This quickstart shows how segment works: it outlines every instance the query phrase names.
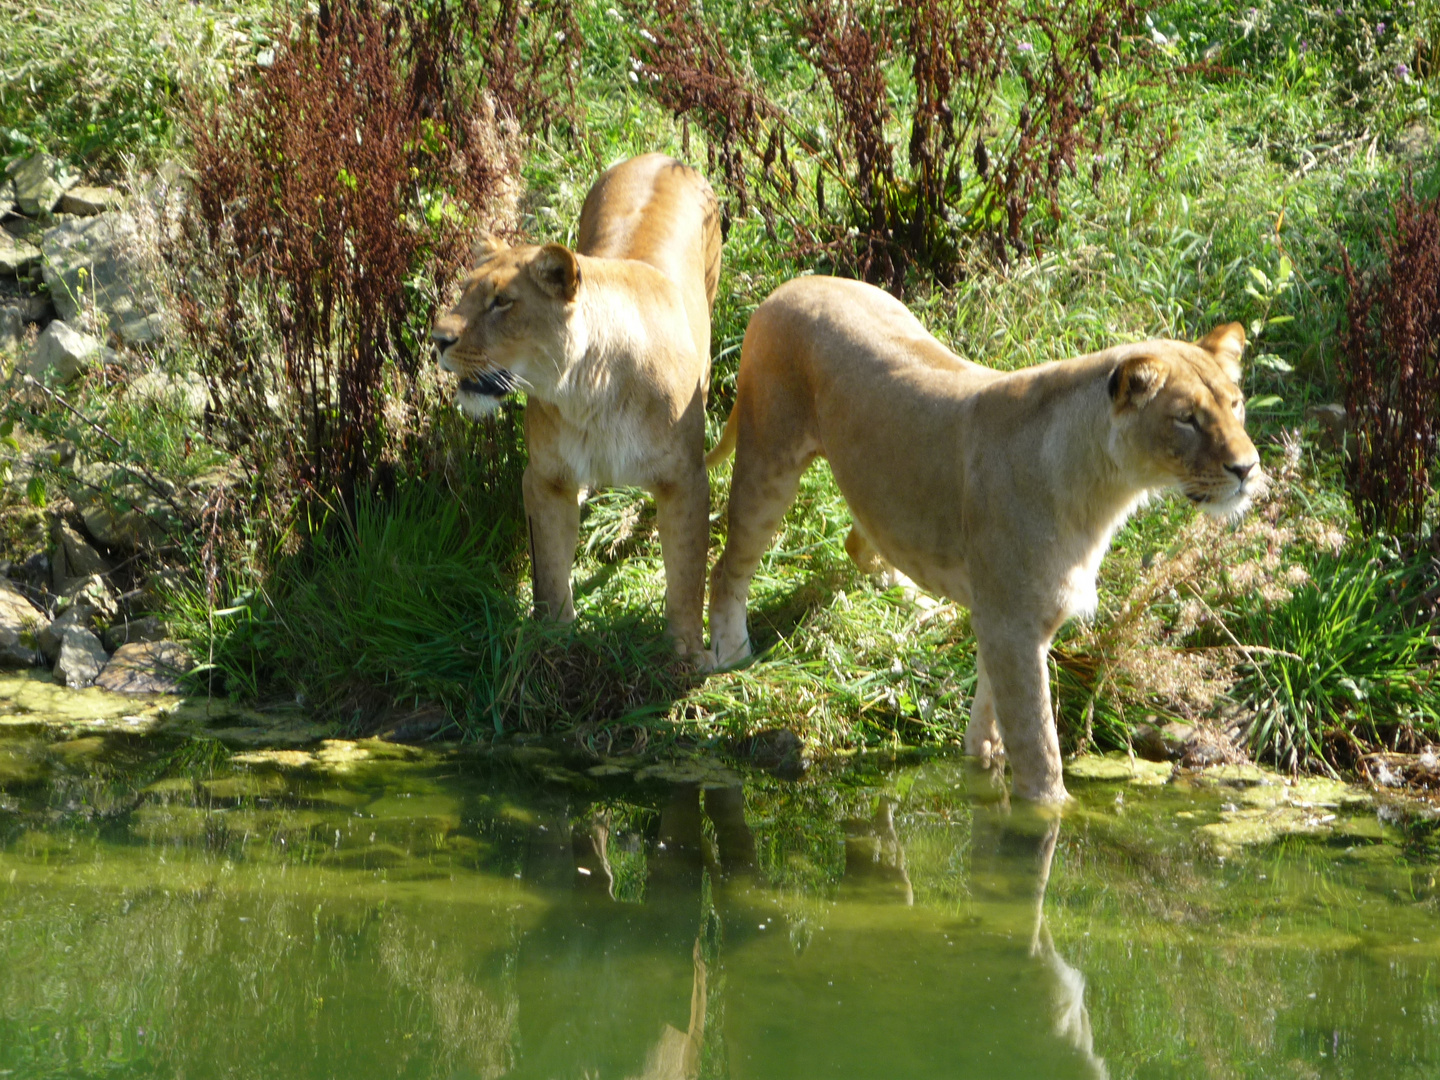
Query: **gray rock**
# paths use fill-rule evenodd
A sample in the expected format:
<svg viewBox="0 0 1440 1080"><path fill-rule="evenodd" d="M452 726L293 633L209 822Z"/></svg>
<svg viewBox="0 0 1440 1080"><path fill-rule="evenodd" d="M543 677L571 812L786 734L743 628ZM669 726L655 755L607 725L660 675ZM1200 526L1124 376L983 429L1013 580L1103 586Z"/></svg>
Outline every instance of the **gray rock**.
<svg viewBox="0 0 1440 1080"><path fill-rule="evenodd" d="M172 506L126 469L115 466L97 463L77 467L74 472L80 482L69 493L91 536L107 547L134 550L146 544L160 542L177 527L177 516Z"/></svg>
<svg viewBox="0 0 1440 1080"><path fill-rule="evenodd" d="M128 392L145 401L196 419L203 419L209 400L208 389L204 380L198 373L189 373L182 376L173 376L157 370L142 374L130 383Z"/></svg>
<svg viewBox="0 0 1440 1080"><path fill-rule="evenodd" d="M110 569L102 555L73 528L62 520L57 520L52 527L51 539L55 546L55 555L52 562L52 584L56 594L64 594L93 575L105 575Z"/></svg>
<svg viewBox="0 0 1440 1080"><path fill-rule="evenodd" d="M1434 132L1425 120L1415 120L1406 126L1391 142L1391 151L1397 156L1413 164L1422 164L1430 157L1436 145L1437 140Z"/></svg>
<svg viewBox="0 0 1440 1080"><path fill-rule="evenodd" d="M0 580L0 668L30 667L36 663L39 656L36 635L46 622L46 616L7 582Z"/></svg>
<svg viewBox="0 0 1440 1080"><path fill-rule="evenodd" d="M167 319L163 312L154 312L138 318L121 321L117 324L112 321L112 327L123 342L129 345L141 345L162 341L166 335Z"/></svg>
<svg viewBox="0 0 1440 1080"><path fill-rule="evenodd" d="M109 657L99 639L90 631L73 626L66 629L55 665L54 672L57 682L68 687L81 688L91 686L108 663Z"/></svg>
<svg viewBox="0 0 1440 1080"><path fill-rule="evenodd" d="M95 611L90 605L71 606L52 620L35 634L37 647L47 661L52 664L57 661L66 630L77 628L93 631Z"/></svg>
<svg viewBox="0 0 1440 1080"><path fill-rule="evenodd" d="M107 629L102 636L102 640L108 650L114 651L125 645L161 641L166 637L167 629L162 619L157 616L150 615L137 618L124 619Z"/></svg>
<svg viewBox="0 0 1440 1080"><path fill-rule="evenodd" d="M0 355L11 360L19 354L24 337L26 324L21 315L21 310L19 305L0 305ZM8 376L9 362L0 362L0 374Z"/></svg>
<svg viewBox="0 0 1440 1080"><path fill-rule="evenodd" d="M119 605L116 596L104 576L97 574L84 579L72 581L60 597L60 610L67 610L70 606L87 607L93 610L95 625L109 625L119 616Z"/></svg>
<svg viewBox="0 0 1440 1080"><path fill-rule="evenodd" d="M47 323L53 320L56 313L48 294L33 294L31 295L9 296L0 301L0 306L14 311L23 324L34 323Z"/></svg>
<svg viewBox="0 0 1440 1080"><path fill-rule="evenodd" d="M1194 735L1194 726L1180 722L1171 722L1159 728L1149 721L1136 725L1132 737L1132 744L1136 754L1149 761L1156 762L1172 761L1180 758ZM1146 718L1153 721L1154 717Z"/></svg>
<svg viewBox="0 0 1440 1080"><path fill-rule="evenodd" d="M41 245L45 231L55 226L58 220L54 219L43 222L22 217L15 217L4 222L3 229L17 239L25 241L37 247Z"/></svg>
<svg viewBox="0 0 1440 1080"><path fill-rule="evenodd" d="M30 591L36 594L46 592L52 581L50 560L44 551L36 551L25 558L12 564L9 575L14 580L28 586ZM42 540L44 535L42 529L41 536Z"/></svg>
<svg viewBox="0 0 1440 1080"><path fill-rule="evenodd" d="M155 498L142 495L127 508L124 500L103 501L98 495L86 502L81 511L87 530L108 546L132 552L146 545L160 542L167 535L164 523L172 518L168 505Z"/></svg>
<svg viewBox="0 0 1440 1080"><path fill-rule="evenodd" d="M54 316L54 309L47 294L4 298L0 303L0 358L18 359L24 351L31 323L48 323ZM4 363L0 367L9 368L10 364Z"/></svg>
<svg viewBox="0 0 1440 1080"><path fill-rule="evenodd" d="M0 219L16 212L17 208L15 198L15 188L13 180L7 179L0 183Z"/></svg>
<svg viewBox="0 0 1440 1080"><path fill-rule="evenodd" d="M179 162L171 160L163 163L147 177L140 190L143 200L158 211L169 211L175 214L182 212L187 201L187 186L183 183L187 171Z"/></svg>
<svg viewBox="0 0 1440 1080"><path fill-rule="evenodd" d="M11 235L8 231L0 230L0 276L26 276L39 263L41 256L40 250L32 245Z"/></svg>
<svg viewBox="0 0 1440 1080"><path fill-rule="evenodd" d="M182 646L175 642L162 640L153 642L137 642L124 645L117 649L95 681L96 686L115 692L137 694L165 693L172 694L181 692L178 677L194 665Z"/></svg>
<svg viewBox="0 0 1440 1080"><path fill-rule="evenodd" d="M383 741L399 743L413 743L429 741L446 729L454 726L454 722L445 712L423 711L406 717L386 727L379 736Z"/></svg>
<svg viewBox="0 0 1440 1080"><path fill-rule="evenodd" d="M74 329L61 320L52 321L39 337L29 359L29 372L43 381L71 382L96 363L105 361L107 351L99 340Z"/></svg>
<svg viewBox="0 0 1440 1080"><path fill-rule="evenodd" d="M72 218L46 231L41 245L44 258L43 273L61 319L74 320L83 309L93 308L103 330L117 333L127 344L155 340L167 330L153 256L133 214L114 212L86 218Z"/></svg>
<svg viewBox="0 0 1440 1080"><path fill-rule="evenodd" d="M732 744L737 753L747 757L759 767L773 771L782 776L794 777L803 774L812 763L803 742L794 731L787 728L771 728L762 730Z"/></svg>
<svg viewBox="0 0 1440 1080"><path fill-rule="evenodd" d="M1184 767L1204 769L1211 767L1239 767L1248 763L1243 749L1237 745L1228 732L1206 725L1198 725L1184 748L1180 762Z"/></svg>
<svg viewBox="0 0 1440 1080"><path fill-rule="evenodd" d="M1321 430L1322 442L1334 447L1342 445L1349 426L1348 417L1345 406L1335 403L1311 406L1305 410L1305 419L1316 421Z"/></svg>
<svg viewBox="0 0 1440 1080"><path fill-rule="evenodd" d="M1169 750L1176 756L1182 754L1185 748L1196 738L1197 729L1195 725L1181 721L1173 721L1160 728L1160 734Z"/></svg>
<svg viewBox="0 0 1440 1080"><path fill-rule="evenodd" d="M1136 754L1147 761L1160 762L1168 760L1170 756L1164 741L1156 727L1149 723L1138 724L1132 734L1132 745Z"/></svg>
<svg viewBox="0 0 1440 1080"><path fill-rule="evenodd" d="M52 663L56 661L67 630L75 626L93 633L102 625L112 622L118 613L118 604L112 591L100 575L71 583L70 590L61 596L59 614L36 634L36 643L47 660Z"/></svg>
<svg viewBox="0 0 1440 1080"><path fill-rule="evenodd" d="M59 199L58 208L60 212L84 216L93 216L121 207L123 200L121 194L113 187L81 186L73 187Z"/></svg>
<svg viewBox="0 0 1440 1080"><path fill-rule="evenodd" d="M9 169L15 192L15 200L21 212L32 217L48 214L55 209L64 193L78 182L78 178L65 172L60 162L51 155L40 153L13 164Z"/></svg>

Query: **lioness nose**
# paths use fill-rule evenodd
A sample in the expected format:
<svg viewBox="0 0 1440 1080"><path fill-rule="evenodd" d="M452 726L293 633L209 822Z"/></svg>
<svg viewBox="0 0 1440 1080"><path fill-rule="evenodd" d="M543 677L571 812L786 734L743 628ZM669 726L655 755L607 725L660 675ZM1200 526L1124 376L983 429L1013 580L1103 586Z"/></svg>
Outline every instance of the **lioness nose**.
<svg viewBox="0 0 1440 1080"><path fill-rule="evenodd" d="M1253 462L1236 463L1226 465L1226 468L1234 474L1242 481L1247 477L1259 462Z"/></svg>
<svg viewBox="0 0 1440 1080"><path fill-rule="evenodd" d="M443 349L448 347L454 344L458 341L458 337L441 328L437 327L432 330L430 337L438 348Z"/></svg>

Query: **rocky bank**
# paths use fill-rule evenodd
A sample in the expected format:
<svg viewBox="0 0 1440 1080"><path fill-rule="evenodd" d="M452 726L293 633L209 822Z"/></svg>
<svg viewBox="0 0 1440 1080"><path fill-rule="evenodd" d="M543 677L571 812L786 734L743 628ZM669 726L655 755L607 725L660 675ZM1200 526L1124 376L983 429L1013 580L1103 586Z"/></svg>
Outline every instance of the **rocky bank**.
<svg viewBox="0 0 1440 1080"><path fill-rule="evenodd" d="M163 544L198 507L197 496L138 467L79 459L75 446L63 441L41 446L21 442L8 424L0 433L0 484L12 494L32 493L31 499L11 499L6 548L0 551L0 668L47 668L59 684L141 694L174 692L190 661L156 615L165 581L139 571L140 555ZM194 416L204 415L208 395L199 376L177 378L159 370L153 350L172 329L160 282L158 235L169 215L179 171L167 168L124 191L114 186L92 184L42 152L10 162L0 180L0 387L39 389L61 401L71 386L123 363L129 396L163 401ZM42 482L62 470L68 481L60 492Z"/></svg>

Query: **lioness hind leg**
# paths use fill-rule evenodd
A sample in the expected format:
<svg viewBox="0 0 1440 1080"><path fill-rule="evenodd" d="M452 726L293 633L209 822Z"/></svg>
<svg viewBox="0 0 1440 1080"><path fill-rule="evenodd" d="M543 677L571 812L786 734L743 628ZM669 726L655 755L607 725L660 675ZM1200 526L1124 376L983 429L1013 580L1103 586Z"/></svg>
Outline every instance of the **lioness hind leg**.
<svg viewBox="0 0 1440 1080"><path fill-rule="evenodd" d="M871 576L878 576L893 568L876 550L857 525L853 525L845 541L845 550L852 561L862 573Z"/></svg>
<svg viewBox="0 0 1440 1080"><path fill-rule="evenodd" d="M927 595L905 574L886 560L860 529L859 524L852 524L852 528L846 538L845 547L847 554L860 571L874 580L878 587L885 590L899 587L908 600L925 609L934 609L938 602Z"/></svg>
<svg viewBox="0 0 1440 1080"><path fill-rule="evenodd" d="M571 580L571 571L578 539L580 511L577 499L578 486L558 480L544 478L533 464L524 471L522 487L530 538L535 615L569 622L575 618Z"/></svg>
<svg viewBox="0 0 1440 1080"><path fill-rule="evenodd" d="M723 553L713 569L710 584L710 614L711 650L719 667L740 663L751 655L746 622L746 603L749 587L759 561L796 494L800 479L811 458L783 454L778 460L769 456L775 447L756 445L760 440L748 441L742 430L733 477L728 510L728 537Z"/></svg>
<svg viewBox="0 0 1440 1080"><path fill-rule="evenodd" d="M657 509L657 524L666 576L666 614L669 632L677 653L692 658L708 669L712 660L704 648L703 617L705 574L708 546L708 476L699 459L684 482L657 485L654 492Z"/></svg>

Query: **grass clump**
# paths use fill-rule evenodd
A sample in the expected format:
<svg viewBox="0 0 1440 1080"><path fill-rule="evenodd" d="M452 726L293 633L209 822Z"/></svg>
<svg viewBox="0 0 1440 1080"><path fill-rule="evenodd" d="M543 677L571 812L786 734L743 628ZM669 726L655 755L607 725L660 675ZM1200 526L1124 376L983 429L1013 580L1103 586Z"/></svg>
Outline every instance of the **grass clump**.
<svg viewBox="0 0 1440 1080"><path fill-rule="evenodd" d="M1254 712L1248 738L1255 753L1291 770L1353 764L1366 747L1378 744L1413 749L1440 736L1440 695L1436 694L1435 644L1432 627L1418 618L1424 566L1378 541L1355 544L1338 555L1322 557L1312 570L1312 578L1283 603L1270 607L1251 603L1237 612L1229 627L1245 645L1236 690Z"/></svg>
<svg viewBox="0 0 1440 1080"><path fill-rule="evenodd" d="M279 559L261 584L240 575L219 583L216 591L236 598L216 611L202 589L190 590L179 604L180 631L204 651L206 662L192 676L213 692L263 700L289 696L353 734L407 725L424 733L498 734L519 730L564 730L602 750L649 741L644 721L662 716L693 682L693 672L675 660L661 640L663 621L655 611L617 611L600 625L553 626L530 621L523 579L525 539L514 428L503 442L456 419L448 436L469 453L426 477L408 476L387 492L361 492L351 513L321 506L326 519L308 528L309 542Z"/></svg>
<svg viewBox="0 0 1440 1080"><path fill-rule="evenodd" d="M268 666L282 667L300 699L323 713L361 726L373 721L380 707L438 705L475 724L491 720L521 612L504 568L516 549L513 520L476 521L447 491L412 486L389 502L361 495L352 519L337 514L334 528L316 528L309 550L280 566L269 588L284 603L272 609L258 594L211 615L219 654L211 658L215 674L227 678L226 688L257 693L269 687ZM194 614L207 615L202 597Z"/></svg>

